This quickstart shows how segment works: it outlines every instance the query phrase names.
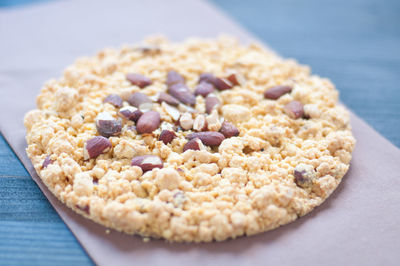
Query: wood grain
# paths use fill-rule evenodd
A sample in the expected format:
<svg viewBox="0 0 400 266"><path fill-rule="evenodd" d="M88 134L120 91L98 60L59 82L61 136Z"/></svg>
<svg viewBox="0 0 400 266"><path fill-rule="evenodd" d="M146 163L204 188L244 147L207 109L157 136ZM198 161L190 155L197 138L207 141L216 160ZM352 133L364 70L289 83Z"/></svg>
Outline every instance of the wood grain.
<svg viewBox="0 0 400 266"><path fill-rule="evenodd" d="M82 265L91 265L92 263L79 244L51 206L43 194L37 186L4 139L0 134L0 265L69 265L73 264Z"/></svg>

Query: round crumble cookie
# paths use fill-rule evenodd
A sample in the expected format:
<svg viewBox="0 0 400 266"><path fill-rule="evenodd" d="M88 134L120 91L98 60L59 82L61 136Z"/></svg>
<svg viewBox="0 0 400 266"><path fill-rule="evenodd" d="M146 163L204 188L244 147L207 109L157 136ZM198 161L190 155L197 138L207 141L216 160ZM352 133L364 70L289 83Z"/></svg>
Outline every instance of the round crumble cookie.
<svg viewBox="0 0 400 266"><path fill-rule="evenodd" d="M348 169L355 142L351 132L348 110L338 104L338 93L331 81L310 74L310 69L292 60L283 59L257 44L242 45L228 36L215 39L189 39L181 43L172 43L161 37L153 37L139 45L103 50L93 57L81 58L67 68L61 78L48 81L37 98L37 109L27 113L24 120L27 131L27 153L40 177L56 197L76 212L100 224L126 233L175 241L220 241L270 230L293 221L322 203L335 189Z"/></svg>

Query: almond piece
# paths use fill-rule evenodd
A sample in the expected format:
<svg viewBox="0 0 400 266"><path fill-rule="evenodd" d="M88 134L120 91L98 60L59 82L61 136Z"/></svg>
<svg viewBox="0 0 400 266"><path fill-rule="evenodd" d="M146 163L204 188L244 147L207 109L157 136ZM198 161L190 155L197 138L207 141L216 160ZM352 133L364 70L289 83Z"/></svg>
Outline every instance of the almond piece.
<svg viewBox="0 0 400 266"><path fill-rule="evenodd" d="M144 45L139 47L138 47L134 50L136 50L144 54L145 55L155 55L161 53L161 48L159 46L153 45Z"/></svg>
<svg viewBox="0 0 400 266"><path fill-rule="evenodd" d="M211 73L202 73L199 78L199 79L198 83L205 82L212 84L214 84L216 77Z"/></svg>
<svg viewBox="0 0 400 266"><path fill-rule="evenodd" d="M143 113L138 109L132 106L126 106L122 108L118 111L120 112L117 114L123 118L136 122L138 122L137 121Z"/></svg>
<svg viewBox="0 0 400 266"><path fill-rule="evenodd" d="M160 120L160 115L158 112L154 111L150 111L145 113L141 116L137 122L136 127L138 133L140 134L147 133L151 133L159 127L161 121Z"/></svg>
<svg viewBox="0 0 400 266"><path fill-rule="evenodd" d="M205 116L201 114L194 119L193 125L193 129L196 131L206 131L207 129L207 121Z"/></svg>
<svg viewBox="0 0 400 266"><path fill-rule="evenodd" d="M183 113L185 112L192 113L196 113L199 112L195 109L187 105L185 105L181 103L178 106L179 111Z"/></svg>
<svg viewBox="0 0 400 266"><path fill-rule="evenodd" d="M184 145L183 150L184 153L187 150L201 150L201 147L202 143L200 139L199 138L195 138L190 140Z"/></svg>
<svg viewBox="0 0 400 266"><path fill-rule="evenodd" d="M87 141L84 146L84 160L91 159L98 157L100 154L108 152L112 146L110 141L106 138L102 136L97 136L87 140Z"/></svg>
<svg viewBox="0 0 400 266"><path fill-rule="evenodd" d="M166 83L168 87L174 84L181 83L185 83L185 81L184 77L177 72L173 70L172 70L168 72L167 75Z"/></svg>
<svg viewBox="0 0 400 266"><path fill-rule="evenodd" d="M163 168L163 162L158 156L152 155L144 155L142 156L138 156L133 158L131 162L132 167L133 166L137 166L141 168L143 172L149 171L155 168Z"/></svg>
<svg viewBox="0 0 400 266"><path fill-rule="evenodd" d="M161 105L164 109L171 117L174 121L178 121L180 117L181 113L180 112L177 108L171 106L164 102Z"/></svg>
<svg viewBox="0 0 400 266"><path fill-rule="evenodd" d="M219 108L221 104L219 100L216 96L216 95L211 93L211 94L208 95L205 100L206 110L207 113L210 114L214 108Z"/></svg>
<svg viewBox="0 0 400 266"><path fill-rule="evenodd" d="M147 86L152 84L152 82L150 79L143 75L136 73L128 73L126 76L126 78L130 81L132 85L135 85L141 88L143 88Z"/></svg>
<svg viewBox="0 0 400 266"><path fill-rule="evenodd" d="M209 94L214 92L214 87L211 83L205 82L200 82L202 83L198 84L196 88L194 93L196 96L200 95L204 97L205 97Z"/></svg>
<svg viewBox="0 0 400 266"><path fill-rule="evenodd" d="M233 124L226 121L225 120L222 124L220 131L224 136L225 138L229 138L234 136L238 136L239 134L239 130Z"/></svg>
<svg viewBox="0 0 400 266"><path fill-rule="evenodd" d="M268 89L264 92L264 97L268 99L272 99L275 100L279 98L284 95L284 94L289 93L292 91L292 87L291 86L279 85L277 86L275 86Z"/></svg>
<svg viewBox="0 0 400 266"><path fill-rule="evenodd" d="M180 125L184 130L188 130L192 129L193 125L193 121L194 122L191 114L189 113L186 113L182 114L179 120Z"/></svg>
<svg viewBox="0 0 400 266"><path fill-rule="evenodd" d="M122 107L123 103L123 102L122 98L119 95L115 94L109 94L103 101L103 103L108 103L118 108Z"/></svg>
<svg viewBox="0 0 400 266"><path fill-rule="evenodd" d="M176 135L174 131L170 130L162 130L161 135L160 133L159 139L161 142L162 140L164 144L166 144L171 143L174 138L176 138Z"/></svg>
<svg viewBox="0 0 400 266"><path fill-rule="evenodd" d="M144 103L140 104L138 109L143 113L147 112L151 110L152 110L153 107L153 103L149 102Z"/></svg>
<svg viewBox="0 0 400 266"><path fill-rule="evenodd" d="M144 103L152 103L151 99L145 94L140 92L136 92L132 94L131 94L127 101L129 102L129 104L135 107L139 108L140 105Z"/></svg>
<svg viewBox="0 0 400 266"><path fill-rule="evenodd" d="M221 127L221 123L219 117L218 112L215 108L211 113L211 114L206 117L207 125L209 130L212 131L219 131Z"/></svg>
<svg viewBox="0 0 400 266"><path fill-rule="evenodd" d="M98 114L95 120L96 124L97 131L103 136L109 138L107 137L113 136L117 136L121 133L122 127L122 121L118 119L118 120L114 119L109 112L103 112Z"/></svg>
<svg viewBox="0 0 400 266"><path fill-rule="evenodd" d="M178 100L174 97L167 93L163 92L162 92L158 95L157 100L157 102L160 103L165 102L171 105L175 106L179 105L179 100Z"/></svg>
<svg viewBox="0 0 400 266"><path fill-rule="evenodd" d="M185 104L191 105L195 105L196 101L196 97L195 96L188 88L185 84L179 83L174 83L176 84L172 84L169 88L169 91L170 95L171 95L177 99L181 102Z"/></svg>
<svg viewBox="0 0 400 266"><path fill-rule="evenodd" d="M48 165L53 163L54 161L50 159L50 155L47 155L42 164L42 169L47 168Z"/></svg>
<svg viewBox="0 0 400 266"><path fill-rule="evenodd" d="M243 85L245 84L245 80L243 76L237 73L233 73L229 75L228 75L226 79L230 81L234 86L239 85Z"/></svg>
<svg viewBox="0 0 400 266"><path fill-rule="evenodd" d="M293 119L297 119L303 117L304 113L303 104L298 101L292 101L285 105L284 110L284 111L289 117Z"/></svg>
<svg viewBox="0 0 400 266"><path fill-rule="evenodd" d="M300 187L305 188L312 186L314 180L316 175L315 171L313 167L313 166L302 163L300 163L295 167L294 172L295 183Z"/></svg>
<svg viewBox="0 0 400 266"><path fill-rule="evenodd" d="M75 206L79 209L84 212L88 215L90 214L90 206L88 205L84 205L86 206L82 207L81 206L76 204Z"/></svg>
<svg viewBox="0 0 400 266"><path fill-rule="evenodd" d="M185 195L182 191L177 191L173 196L172 202L175 208L182 208L183 204L187 201L187 199ZM178 167L177 171L180 172L183 170L179 168Z"/></svg>
<svg viewBox="0 0 400 266"><path fill-rule="evenodd" d="M243 79L236 74L232 74L230 75L226 78L219 78L210 73L202 73L199 79L199 83L206 82L212 84L216 89L220 90L224 90L231 89L232 87L236 85L240 85Z"/></svg>
<svg viewBox="0 0 400 266"><path fill-rule="evenodd" d="M219 90L225 90L230 89L234 86L233 85L228 79L224 78L216 78L214 81L213 85Z"/></svg>
<svg viewBox="0 0 400 266"><path fill-rule="evenodd" d="M224 139L225 139L224 135L218 132L210 131L206 131L204 132L200 132L192 133L185 137L190 140L191 140L195 138L199 138L204 145L211 146L219 146Z"/></svg>

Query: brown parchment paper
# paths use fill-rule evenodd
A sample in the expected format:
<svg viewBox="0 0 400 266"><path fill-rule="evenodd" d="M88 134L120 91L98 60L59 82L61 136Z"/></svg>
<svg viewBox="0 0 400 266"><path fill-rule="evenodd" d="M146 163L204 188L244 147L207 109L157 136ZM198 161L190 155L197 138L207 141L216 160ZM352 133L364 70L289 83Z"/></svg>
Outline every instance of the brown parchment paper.
<svg viewBox="0 0 400 266"><path fill-rule="evenodd" d="M193 0L105 1L58 1L20 8L0 10L0 130L58 213L96 264L105 265L298 265L400 265L400 151L353 114L352 123L357 143L350 170L339 187L326 202L309 214L290 224L269 232L250 237L245 237L220 243L196 244L171 244L157 239L145 244L140 237L124 235L113 230L107 235L105 228L74 213L58 201L46 188L36 174L24 151L26 144L24 139L23 114L35 106L35 97L43 83L50 78L60 76L62 70L78 56L89 55L106 46L117 46L138 41L149 34L162 33L174 40L181 40L190 36L215 36L221 33L228 33L247 41L254 38L206 2Z"/></svg>

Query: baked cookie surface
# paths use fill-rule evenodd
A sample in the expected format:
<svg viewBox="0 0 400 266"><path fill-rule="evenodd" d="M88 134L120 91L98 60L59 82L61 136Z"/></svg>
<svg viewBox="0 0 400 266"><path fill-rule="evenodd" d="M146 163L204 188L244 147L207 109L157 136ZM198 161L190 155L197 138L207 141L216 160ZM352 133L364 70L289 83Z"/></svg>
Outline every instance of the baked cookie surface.
<svg viewBox="0 0 400 266"><path fill-rule="evenodd" d="M309 212L324 201L338 185L348 169L355 142L351 132L348 111L337 103L338 93L330 81L310 74L309 68L281 58L257 44L243 45L228 37L213 39L189 39L181 43L172 43L160 36L146 40L142 45L103 50L93 57L80 58L74 65L68 67L61 78L48 81L37 98L37 109L27 112L24 122L27 132L27 153L40 177L56 197L75 211L96 222L126 233L177 241L217 241L263 232L288 223Z"/></svg>

